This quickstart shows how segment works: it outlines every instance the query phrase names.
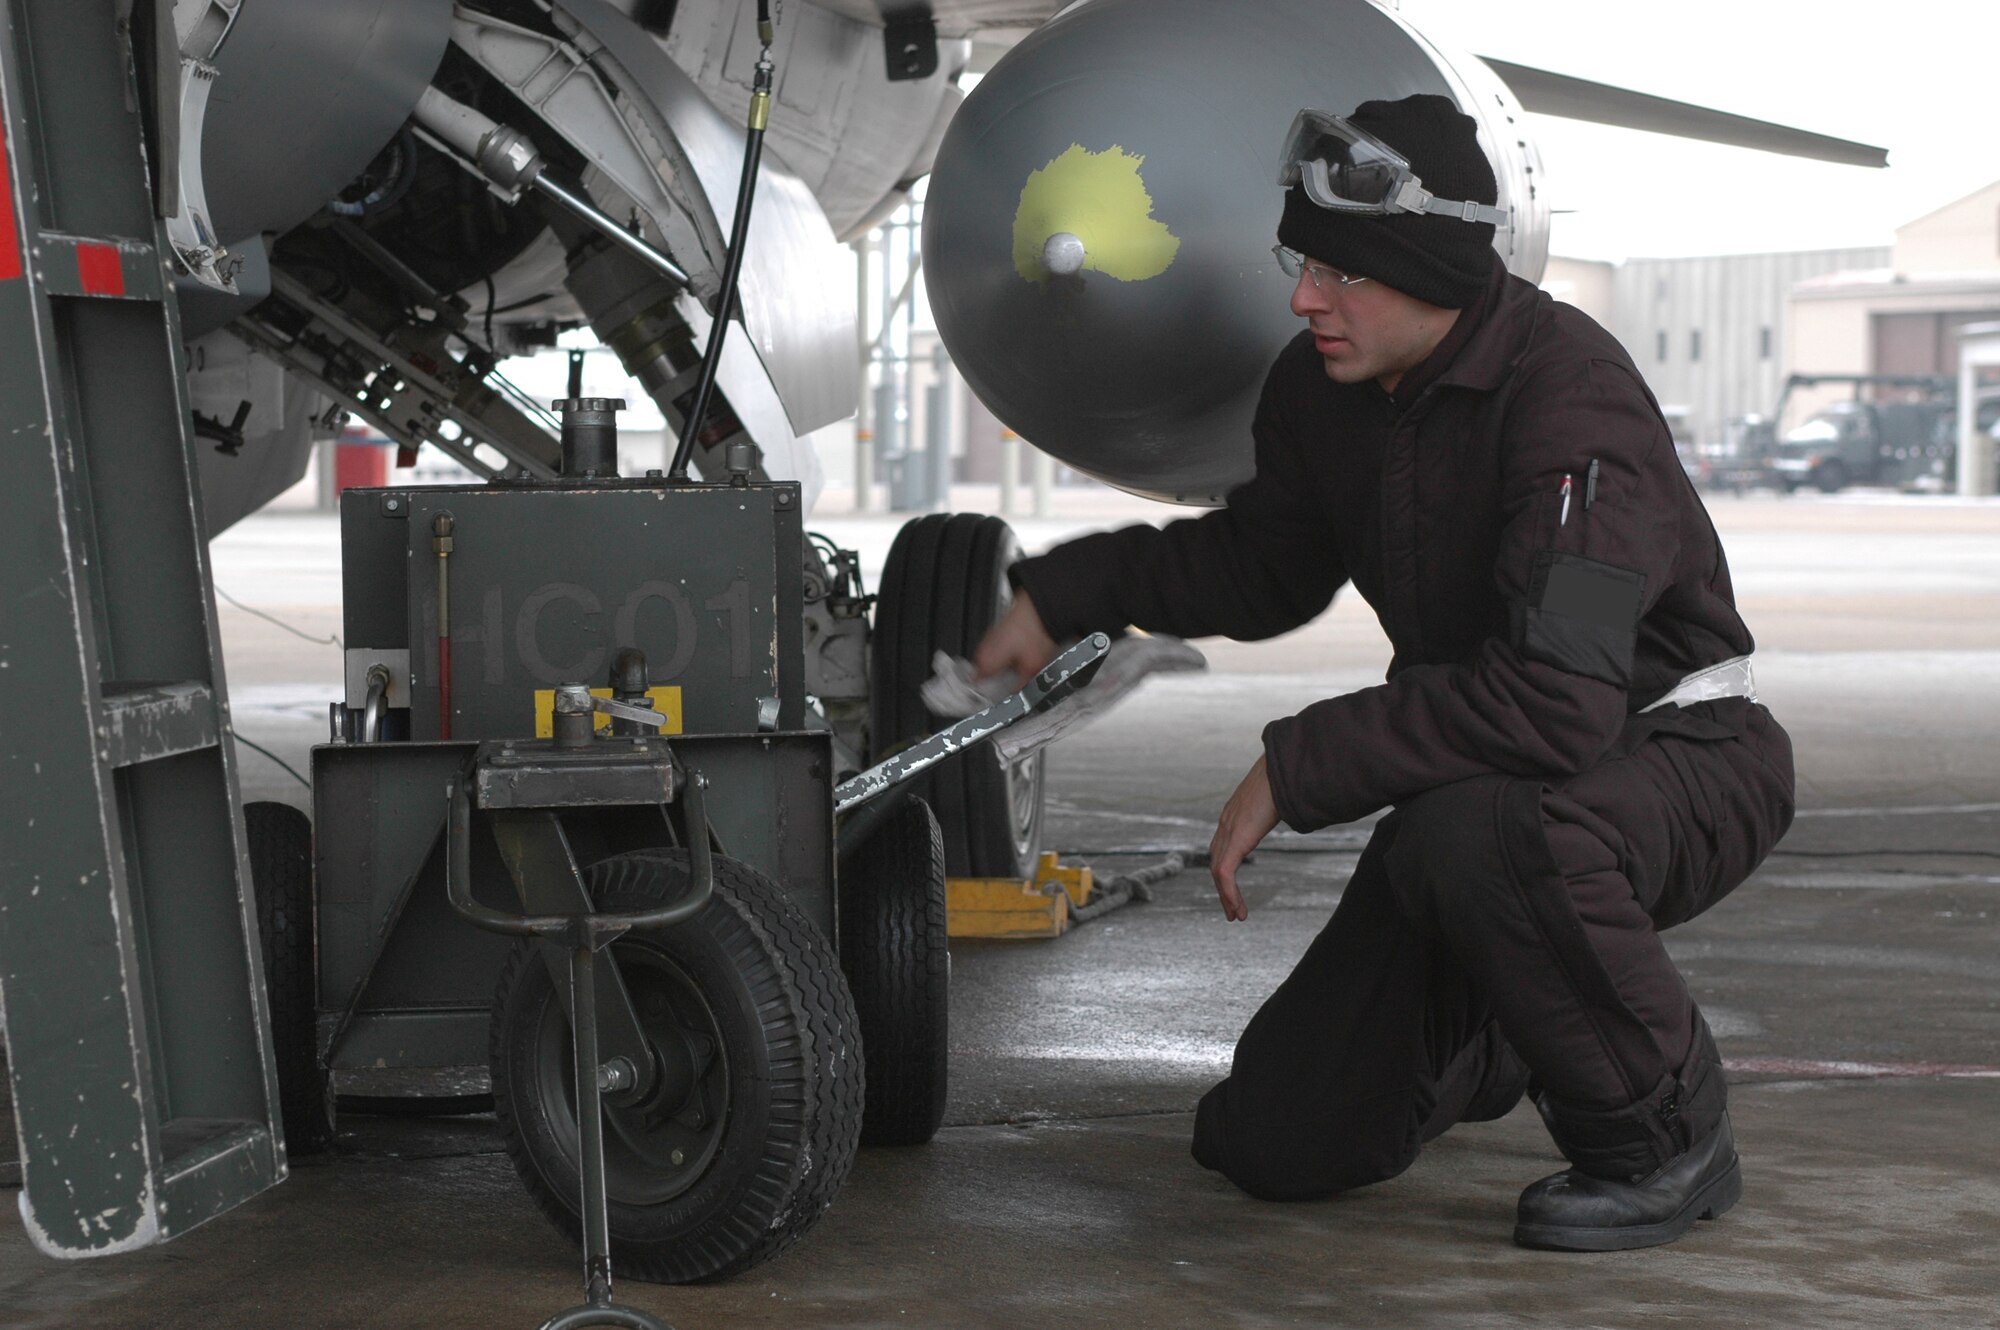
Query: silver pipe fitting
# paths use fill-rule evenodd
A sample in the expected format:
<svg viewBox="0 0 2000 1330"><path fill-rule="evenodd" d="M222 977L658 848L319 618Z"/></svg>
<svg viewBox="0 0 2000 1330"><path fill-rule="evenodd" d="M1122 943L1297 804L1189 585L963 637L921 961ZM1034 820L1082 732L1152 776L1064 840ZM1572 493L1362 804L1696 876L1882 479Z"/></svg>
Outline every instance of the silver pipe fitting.
<svg viewBox="0 0 2000 1330"><path fill-rule="evenodd" d="M624 248L684 286L691 283L690 275L669 257L598 209L586 197L546 177L544 160L528 137L431 87L427 87L413 112L419 125L490 182L513 195L525 188L533 188L575 214L608 240Z"/></svg>
<svg viewBox="0 0 2000 1330"><path fill-rule="evenodd" d="M381 727L387 709L386 702L392 679L386 665L378 664L370 667L366 677L367 690L362 722L361 741L365 743L379 742Z"/></svg>

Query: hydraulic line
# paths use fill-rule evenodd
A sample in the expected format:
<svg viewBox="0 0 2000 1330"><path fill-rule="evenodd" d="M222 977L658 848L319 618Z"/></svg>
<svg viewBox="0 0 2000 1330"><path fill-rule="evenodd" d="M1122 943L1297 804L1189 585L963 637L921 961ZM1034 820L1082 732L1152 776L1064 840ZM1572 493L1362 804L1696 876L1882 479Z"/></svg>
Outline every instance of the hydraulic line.
<svg viewBox="0 0 2000 1330"><path fill-rule="evenodd" d="M765 131L769 117L774 67L771 50L775 35L768 0L758 0L758 32L762 48L755 71L743 165L725 270L694 400L686 418L668 476L669 483L686 483L692 453L713 395L727 325L735 310L738 280L748 236L748 227Z"/></svg>
<svg viewBox="0 0 2000 1330"><path fill-rule="evenodd" d="M616 221L590 203L580 192L572 191L538 171L528 182L530 186L557 202L590 225L603 237L625 249L681 284L686 285L691 279L685 270L640 237L618 225Z"/></svg>
<svg viewBox="0 0 2000 1330"><path fill-rule="evenodd" d="M452 99L435 87L426 88L412 114L425 133L451 150L460 164L515 196L524 189L535 189L578 217L609 242L620 246L685 287L691 280L688 273L670 258L599 209L583 195L546 176L544 158L526 135Z"/></svg>

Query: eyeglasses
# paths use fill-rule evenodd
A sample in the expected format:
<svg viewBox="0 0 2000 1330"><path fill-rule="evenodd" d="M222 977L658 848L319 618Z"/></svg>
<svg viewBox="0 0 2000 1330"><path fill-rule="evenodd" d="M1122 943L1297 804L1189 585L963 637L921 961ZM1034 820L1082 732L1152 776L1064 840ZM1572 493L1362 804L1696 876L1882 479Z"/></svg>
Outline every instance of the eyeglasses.
<svg viewBox="0 0 2000 1330"><path fill-rule="evenodd" d="M1297 251L1282 245L1275 245L1272 251L1282 271L1289 277L1295 280L1303 274L1311 281L1315 289L1325 291L1329 281L1342 289L1369 281L1368 277L1350 275L1308 259Z"/></svg>

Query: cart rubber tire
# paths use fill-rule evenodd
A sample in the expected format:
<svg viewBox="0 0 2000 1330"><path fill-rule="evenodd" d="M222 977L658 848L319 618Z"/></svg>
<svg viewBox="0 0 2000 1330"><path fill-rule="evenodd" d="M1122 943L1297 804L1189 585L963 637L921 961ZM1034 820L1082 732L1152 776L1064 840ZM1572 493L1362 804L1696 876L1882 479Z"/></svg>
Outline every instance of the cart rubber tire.
<svg viewBox="0 0 2000 1330"><path fill-rule="evenodd" d="M929 1142L942 1124L947 1097L949 968L946 870L942 838L935 818L923 800L908 797L840 866L840 954L855 1002L866 1063L866 1103L860 1139L864 1145L914 1145Z"/></svg>
<svg viewBox="0 0 2000 1330"><path fill-rule="evenodd" d="M871 657L871 739L876 763L957 719L934 716L925 706L918 691L933 672L932 657L937 650L970 658L988 628L1006 611L1013 597L1006 570L1021 557L1019 544L1009 525L999 517L976 514L929 514L905 524L892 545L880 583ZM1042 835L1045 763L1039 751L1008 768L991 744L983 743L910 783L910 792L929 803L942 831L948 874L953 877L1030 877L1034 873Z"/></svg>
<svg viewBox="0 0 2000 1330"><path fill-rule="evenodd" d="M616 1275L667 1284L726 1278L766 1260L803 1234L830 1205L854 1160L863 1109L863 1071L853 1003L830 944L775 883L743 863L715 855L713 898L695 917L666 929L628 933L608 946L657 1057L688 1070L672 1084L686 1098L620 1107L606 1101L604 1138L613 1271ZM580 1180L570 1025L537 943L525 940L514 948L497 987L491 1042L491 1070L496 1113L509 1154L527 1190L553 1224L581 1247ZM690 857L682 850L644 850L606 859L588 868L585 879L598 910L648 910L681 898L691 881Z"/></svg>
<svg viewBox="0 0 2000 1330"><path fill-rule="evenodd" d="M334 1139L335 1116L331 1077L318 1056L316 1027L315 922L312 871L312 828L306 814L288 804L259 801L245 805L245 827L264 968L286 1150L293 1157L325 1152Z"/></svg>

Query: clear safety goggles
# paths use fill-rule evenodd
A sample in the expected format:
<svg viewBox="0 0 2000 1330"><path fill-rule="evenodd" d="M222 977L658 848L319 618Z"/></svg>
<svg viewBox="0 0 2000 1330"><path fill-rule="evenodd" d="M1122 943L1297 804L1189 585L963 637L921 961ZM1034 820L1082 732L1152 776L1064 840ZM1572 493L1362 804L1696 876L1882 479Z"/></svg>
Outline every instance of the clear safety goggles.
<svg viewBox="0 0 2000 1330"><path fill-rule="evenodd" d="M1287 136L1278 182L1283 188L1302 182L1307 197L1319 207L1338 212L1375 215L1418 213L1457 217L1467 221L1507 227L1508 211L1478 202L1440 199L1424 188L1405 158L1390 146L1338 116L1311 109L1299 111Z"/></svg>

